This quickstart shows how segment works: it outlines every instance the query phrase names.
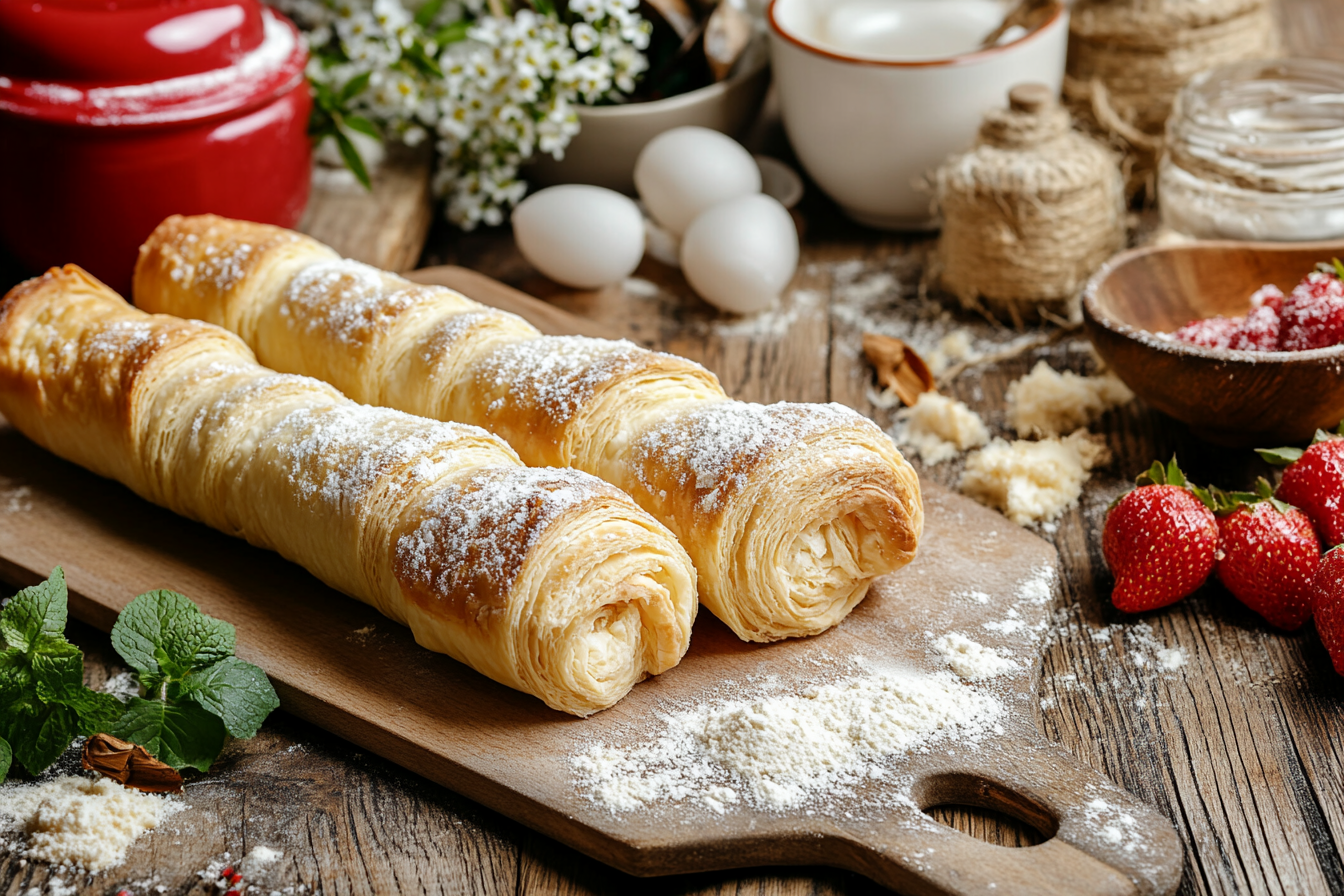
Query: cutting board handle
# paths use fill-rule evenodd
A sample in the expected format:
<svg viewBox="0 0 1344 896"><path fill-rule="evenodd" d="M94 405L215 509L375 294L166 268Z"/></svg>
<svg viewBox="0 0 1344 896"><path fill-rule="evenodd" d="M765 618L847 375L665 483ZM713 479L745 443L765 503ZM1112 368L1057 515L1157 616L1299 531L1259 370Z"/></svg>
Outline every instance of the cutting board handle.
<svg viewBox="0 0 1344 896"><path fill-rule="evenodd" d="M1013 753L984 750L971 757L949 757L946 764L916 780L911 796L921 809L944 804L979 806L1012 815L1039 829L1049 839L1032 847L1010 848L988 844L924 816L914 819L920 835L912 839L907 815L898 833L887 827L849 829L855 850L844 864L904 893L997 896L1026 893L1035 896L1166 896L1177 889L1182 875L1183 847L1169 820L1066 752L1042 740L1013 747Z"/></svg>

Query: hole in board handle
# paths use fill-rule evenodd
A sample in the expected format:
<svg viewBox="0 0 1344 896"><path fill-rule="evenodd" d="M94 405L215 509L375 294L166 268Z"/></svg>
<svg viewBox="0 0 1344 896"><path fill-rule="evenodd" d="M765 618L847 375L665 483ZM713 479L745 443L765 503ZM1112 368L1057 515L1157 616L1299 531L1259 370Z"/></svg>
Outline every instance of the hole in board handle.
<svg viewBox="0 0 1344 896"><path fill-rule="evenodd" d="M988 843L1001 846L1024 847L1038 845L1052 838L1058 830L1058 820L1046 807L991 780L970 774L953 773L932 776L918 783L913 797L924 813L939 822Z"/></svg>

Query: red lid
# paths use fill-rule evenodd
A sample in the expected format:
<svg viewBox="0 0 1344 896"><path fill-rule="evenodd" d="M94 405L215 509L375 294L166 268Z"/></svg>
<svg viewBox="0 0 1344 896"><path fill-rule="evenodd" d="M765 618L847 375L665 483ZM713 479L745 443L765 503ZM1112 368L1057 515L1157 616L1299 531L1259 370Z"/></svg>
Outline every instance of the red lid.
<svg viewBox="0 0 1344 896"><path fill-rule="evenodd" d="M101 126L144 126L208 118L269 100L293 87L302 76L307 57L296 28L287 19L253 0L8 0L0 3L0 111L65 124Z"/></svg>

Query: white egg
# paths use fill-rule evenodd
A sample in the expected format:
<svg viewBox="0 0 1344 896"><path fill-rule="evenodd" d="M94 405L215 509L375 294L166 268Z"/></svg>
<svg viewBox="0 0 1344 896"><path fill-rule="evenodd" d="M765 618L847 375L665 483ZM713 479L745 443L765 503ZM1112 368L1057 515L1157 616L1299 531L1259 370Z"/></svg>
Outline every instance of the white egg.
<svg viewBox="0 0 1344 896"><path fill-rule="evenodd" d="M646 145L638 157L633 175L637 190L652 216L665 228L679 237L701 213L722 202L741 196L760 192L762 183L760 171L754 159L739 143L722 133L703 127L686 126L672 129L657 136Z"/></svg>
<svg viewBox="0 0 1344 896"><path fill-rule="evenodd" d="M798 233L789 212L774 198L760 194L740 197L715 206L698 217L685 232L681 248L681 268L691 286L707 301L726 311L749 314L771 307L796 271L799 255Z"/></svg>
<svg viewBox="0 0 1344 896"><path fill-rule="evenodd" d="M593 289L621 281L633 272L642 258L645 242L643 216L633 200L615 191L594 186L573 184L548 187L530 196L514 209L512 219L515 239L523 256L544 275L561 284L583 289Z"/></svg>

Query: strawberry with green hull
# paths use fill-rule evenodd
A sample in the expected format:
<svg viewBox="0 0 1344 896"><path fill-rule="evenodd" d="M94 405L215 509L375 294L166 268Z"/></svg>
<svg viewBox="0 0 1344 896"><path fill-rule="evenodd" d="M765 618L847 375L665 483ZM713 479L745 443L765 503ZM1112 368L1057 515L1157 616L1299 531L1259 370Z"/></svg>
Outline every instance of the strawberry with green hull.
<svg viewBox="0 0 1344 896"><path fill-rule="evenodd" d="M1109 510L1103 528L1103 553L1116 581L1111 598L1116 608L1126 612L1140 612L1166 606L1187 596L1204 584L1215 565L1219 528L1212 510L1213 502L1208 492L1187 482L1174 457L1167 467L1157 462L1138 478L1138 487L1119 498Z"/></svg>
<svg viewBox="0 0 1344 896"><path fill-rule="evenodd" d="M1344 675L1344 547L1337 547L1324 554L1314 582L1314 620L1321 640L1331 658L1334 668L1339 674Z"/></svg>
<svg viewBox="0 0 1344 896"><path fill-rule="evenodd" d="M1320 544L1307 514L1273 497L1273 487L1262 478L1255 493L1215 493L1218 514L1219 540L1219 557L1216 570L1217 577L1236 598L1276 627L1291 631L1301 627L1312 614L1314 581L1321 562Z"/></svg>
<svg viewBox="0 0 1344 896"><path fill-rule="evenodd" d="M1276 493L1280 499L1301 509L1311 520L1318 536L1325 545L1332 546L1344 543L1344 440L1339 435L1318 431L1315 442L1305 450L1296 448L1261 449L1257 452L1271 464L1288 465ZM1338 432L1344 433L1344 423Z"/></svg>

